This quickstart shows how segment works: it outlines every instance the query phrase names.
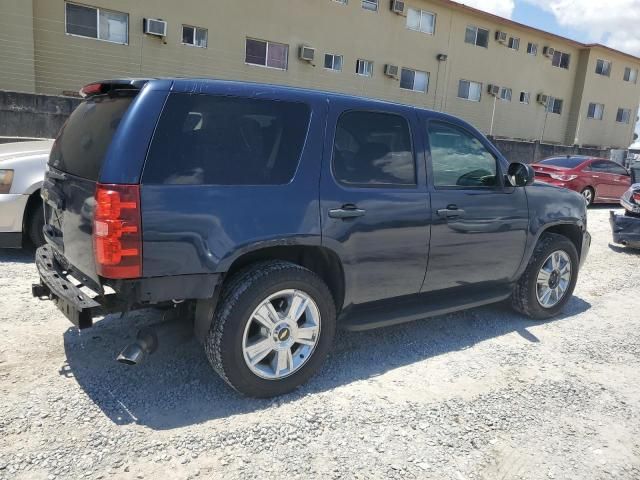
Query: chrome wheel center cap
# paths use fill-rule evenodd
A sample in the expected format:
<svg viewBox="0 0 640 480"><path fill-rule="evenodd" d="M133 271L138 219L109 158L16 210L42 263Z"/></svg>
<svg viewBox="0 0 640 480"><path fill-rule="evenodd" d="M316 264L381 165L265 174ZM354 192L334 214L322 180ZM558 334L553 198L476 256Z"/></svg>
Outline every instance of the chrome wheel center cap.
<svg viewBox="0 0 640 480"><path fill-rule="evenodd" d="M277 348L285 348L290 346L294 343L293 340L294 340L292 330L288 324L284 323L280 323L273 329L272 338L275 343Z"/></svg>
<svg viewBox="0 0 640 480"><path fill-rule="evenodd" d="M549 287L553 289L554 289L558 286L559 282L560 276L559 272L556 270L551 273L549 280Z"/></svg>

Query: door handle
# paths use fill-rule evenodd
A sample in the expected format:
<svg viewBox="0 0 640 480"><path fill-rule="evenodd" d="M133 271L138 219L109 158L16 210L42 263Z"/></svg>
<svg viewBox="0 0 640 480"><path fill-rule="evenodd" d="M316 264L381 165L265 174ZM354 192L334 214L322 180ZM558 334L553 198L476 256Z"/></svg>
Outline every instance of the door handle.
<svg viewBox="0 0 640 480"><path fill-rule="evenodd" d="M464 210L460 209L455 205L448 205L447 208L437 210L437 214L441 217L446 218L451 218L460 217L464 215Z"/></svg>
<svg viewBox="0 0 640 480"><path fill-rule="evenodd" d="M348 204L341 207L341 208L329 210L328 215L330 218L341 219L345 219L361 217L365 215L366 211L358 208L352 204Z"/></svg>

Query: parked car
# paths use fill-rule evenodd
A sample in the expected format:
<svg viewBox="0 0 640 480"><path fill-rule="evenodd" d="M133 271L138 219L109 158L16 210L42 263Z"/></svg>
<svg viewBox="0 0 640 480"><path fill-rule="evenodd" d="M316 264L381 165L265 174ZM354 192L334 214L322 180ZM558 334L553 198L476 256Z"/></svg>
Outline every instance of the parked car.
<svg viewBox="0 0 640 480"><path fill-rule="evenodd" d="M337 327L361 331L510 299L516 310L536 320L558 315L572 295L579 269L590 247L585 201L575 192L542 184L532 185L534 172L527 164L510 164L476 128L455 117L414 107L337 94L275 86L212 80L166 79L101 82L83 88L84 102L74 111L54 145L44 186L47 243L35 255L41 283L33 285L33 296L55 300L63 313L79 328L91 327L95 316L154 305L180 304L188 316L212 366L230 386L249 396L267 397L288 392L308 379L320 366L330 350ZM119 355L122 362L136 363L157 346L155 335L146 330ZM77 283L96 293L88 295Z"/></svg>
<svg viewBox="0 0 640 480"><path fill-rule="evenodd" d="M572 190L581 193L589 205L596 203L617 203L631 184L631 175L626 169L617 163L606 159L582 156L565 156L561 157L551 157L532 165L535 171L536 180Z"/></svg>
<svg viewBox="0 0 640 480"><path fill-rule="evenodd" d="M44 223L43 204L40 193L47 161L53 142L46 140L0 144L0 248L22 248L25 239L37 246L44 244L43 227Z"/></svg>
<svg viewBox="0 0 640 480"><path fill-rule="evenodd" d="M613 242L633 248L640 248L640 183L636 183L629 188L621 198L620 203L625 210L623 215L617 214L611 210L610 218L613 234Z"/></svg>

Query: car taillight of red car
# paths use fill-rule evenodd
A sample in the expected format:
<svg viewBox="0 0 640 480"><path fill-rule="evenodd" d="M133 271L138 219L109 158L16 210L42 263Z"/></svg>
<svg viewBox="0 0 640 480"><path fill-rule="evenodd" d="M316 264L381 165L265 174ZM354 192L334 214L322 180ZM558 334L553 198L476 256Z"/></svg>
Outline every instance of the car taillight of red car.
<svg viewBox="0 0 640 480"><path fill-rule="evenodd" d="M113 279L136 278L142 275L142 251L140 205L140 196L139 185L97 184L95 196L95 207L93 237L93 242L97 274L104 277Z"/></svg>

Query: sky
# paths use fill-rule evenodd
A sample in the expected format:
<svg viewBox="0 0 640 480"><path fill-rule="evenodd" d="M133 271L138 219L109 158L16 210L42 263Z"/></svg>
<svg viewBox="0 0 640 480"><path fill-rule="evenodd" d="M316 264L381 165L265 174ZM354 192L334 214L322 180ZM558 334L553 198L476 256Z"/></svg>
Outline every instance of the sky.
<svg viewBox="0 0 640 480"><path fill-rule="evenodd" d="M640 56L640 0L609 0L605 2L601 0L457 0L461 3L505 17L529 25L586 43L601 43L610 47L635 55Z"/></svg>

